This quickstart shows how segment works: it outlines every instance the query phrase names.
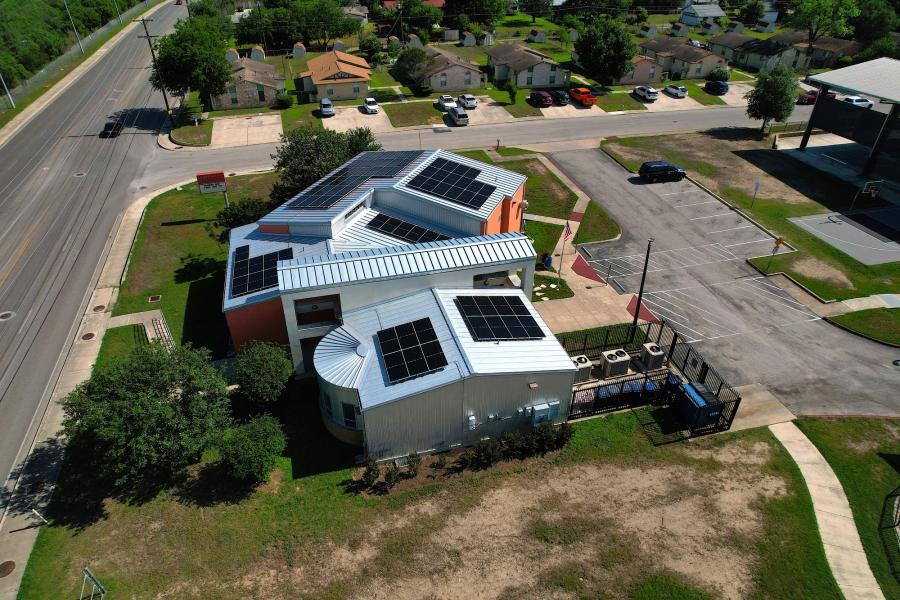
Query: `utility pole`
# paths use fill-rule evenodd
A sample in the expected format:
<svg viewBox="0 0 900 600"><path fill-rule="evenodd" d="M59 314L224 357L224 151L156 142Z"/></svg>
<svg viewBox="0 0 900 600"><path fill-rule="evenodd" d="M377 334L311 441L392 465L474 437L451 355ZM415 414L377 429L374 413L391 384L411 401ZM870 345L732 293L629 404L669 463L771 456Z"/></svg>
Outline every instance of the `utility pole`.
<svg viewBox="0 0 900 600"><path fill-rule="evenodd" d="M629 337L630 341L636 333L636 329L642 303L642 298L644 290L644 286L647 272L652 243L654 242L654 238L649 238L647 244L644 266L640 283L639 292L630 334Z"/></svg>
<svg viewBox="0 0 900 600"><path fill-rule="evenodd" d="M152 39L160 36L151 36L148 30L147 23L148 21L152 22L152 19L143 18L135 19L135 22L141 22L145 32L145 36L138 36L143 39L147 39L151 54L153 67L157 69L157 63L154 49ZM173 112L169 104L168 98L163 84L162 89L161 89L166 109L166 112L169 119L171 128L175 129L175 124L173 116Z"/></svg>
<svg viewBox="0 0 900 600"><path fill-rule="evenodd" d="M82 54L86 53L85 52L81 40L70 11L67 2L67 0L63 0L68 15L80 49Z"/></svg>
<svg viewBox="0 0 900 600"><path fill-rule="evenodd" d="M121 13L120 11L116 0L113 0L115 9L116 9L117 13L117 19L120 25L122 24Z"/></svg>
<svg viewBox="0 0 900 600"><path fill-rule="evenodd" d="M0 83L5 91L7 98L12 109L16 109L15 103L5 82L2 76L2 73L0 73Z"/></svg>

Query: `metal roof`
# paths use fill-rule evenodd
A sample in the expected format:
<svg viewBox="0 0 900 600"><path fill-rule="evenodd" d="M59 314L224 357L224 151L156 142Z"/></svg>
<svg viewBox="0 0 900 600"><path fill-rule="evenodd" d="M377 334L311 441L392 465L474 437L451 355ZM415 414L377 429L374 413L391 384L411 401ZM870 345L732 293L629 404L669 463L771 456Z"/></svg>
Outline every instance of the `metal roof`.
<svg viewBox="0 0 900 600"><path fill-rule="evenodd" d="M900 60L889 58L879 58L867 62L811 76L808 78L812 81L829 86L845 93L868 95L894 103L900 103Z"/></svg>
<svg viewBox="0 0 900 600"><path fill-rule="evenodd" d="M462 237L462 234L404 215L395 215L384 211L369 209L361 210L344 229L332 239L329 244L332 253L341 253L377 247L389 247L410 244L408 242L376 230L371 229L366 226L377 214L383 214L447 235L452 238Z"/></svg>
<svg viewBox="0 0 900 600"><path fill-rule="evenodd" d="M692 5L682 11L683 13L694 14L698 17L703 18L723 17L725 14L721 7L717 4L700 4L698 5Z"/></svg>
<svg viewBox="0 0 900 600"><path fill-rule="evenodd" d="M364 250L304 258L280 262L278 268L279 288L281 292L293 292L389 279L395 279L437 272L443 272L475 267L507 264L536 259L536 252L527 236L520 233L504 233L424 243Z"/></svg>
<svg viewBox="0 0 900 600"><path fill-rule="evenodd" d="M332 331L319 341L315 349L313 362L317 373L324 379L335 385L347 388L354 388L358 386L364 368L373 355L368 346L362 342L363 337L354 331L350 326L346 324Z"/></svg>

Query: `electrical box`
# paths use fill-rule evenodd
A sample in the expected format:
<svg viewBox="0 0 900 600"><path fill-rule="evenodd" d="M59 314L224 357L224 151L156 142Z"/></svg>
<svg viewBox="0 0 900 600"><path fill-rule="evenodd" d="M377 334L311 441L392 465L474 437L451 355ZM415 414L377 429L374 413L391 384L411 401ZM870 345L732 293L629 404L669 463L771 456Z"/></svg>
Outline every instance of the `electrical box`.
<svg viewBox="0 0 900 600"><path fill-rule="evenodd" d="M549 409L549 420L554 420L559 416L560 412L560 405L559 401L552 401L548 403Z"/></svg>
<svg viewBox="0 0 900 600"><path fill-rule="evenodd" d="M473 415L469 415L468 420L468 428L470 431L475 430L478 426L477 420L475 416Z"/></svg>
<svg viewBox="0 0 900 600"><path fill-rule="evenodd" d="M656 344L651 342L643 344L641 352L641 360L646 370L653 370L662 368L665 360L665 352Z"/></svg>
<svg viewBox="0 0 900 600"><path fill-rule="evenodd" d="M631 359L627 352L623 349L615 349L602 352L601 358L601 367L604 379L625 375L628 371Z"/></svg>
<svg viewBox="0 0 900 600"><path fill-rule="evenodd" d="M578 370L575 379L575 383L582 383L591 380L591 371L593 366L589 358L585 355L580 355L571 357L574 365Z"/></svg>
<svg viewBox="0 0 900 600"><path fill-rule="evenodd" d="M539 423L551 420L550 413L550 406L546 402L532 407L532 425L537 426ZM557 410L558 412L558 405Z"/></svg>

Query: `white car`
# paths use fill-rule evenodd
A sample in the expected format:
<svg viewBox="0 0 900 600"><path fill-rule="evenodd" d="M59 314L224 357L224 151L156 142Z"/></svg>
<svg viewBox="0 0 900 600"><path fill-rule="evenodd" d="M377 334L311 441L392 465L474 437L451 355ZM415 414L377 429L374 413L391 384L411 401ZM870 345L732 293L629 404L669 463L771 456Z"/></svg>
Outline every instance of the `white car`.
<svg viewBox="0 0 900 600"><path fill-rule="evenodd" d="M457 105L452 96L446 94L441 96L437 99L436 103L442 111L448 111L449 109L457 107Z"/></svg>
<svg viewBox="0 0 900 600"><path fill-rule="evenodd" d="M654 88L649 86L639 86L634 89L634 94L638 97L650 102L654 101L658 99L659 95L658 91Z"/></svg>
<svg viewBox="0 0 900 600"><path fill-rule="evenodd" d="M380 108L377 102L374 98L369 97L364 100L363 107L364 112L368 114L376 114L379 112Z"/></svg>
<svg viewBox="0 0 900 600"><path fill-rule="evenodd" d="M848 96L844 98L843 97L843 101L854 106L864 108L871 109L874 105L873 101L863 97L859 96Z"/></svg>
<svg viewBox="0 0 900 600"><path fill-rule="evenodd" d="M462 94L456 99L459 105L466 109L472 109L476 108L477 104L477 99L471 94Z"/></svg>
<svg viewBox="0 0 900 600"><path fill-rule="evenodd" d="M679 85L669 85L664 88L665 92L669 95L676 98L683 98L688 96L688 90L686 87Z"/></svg>

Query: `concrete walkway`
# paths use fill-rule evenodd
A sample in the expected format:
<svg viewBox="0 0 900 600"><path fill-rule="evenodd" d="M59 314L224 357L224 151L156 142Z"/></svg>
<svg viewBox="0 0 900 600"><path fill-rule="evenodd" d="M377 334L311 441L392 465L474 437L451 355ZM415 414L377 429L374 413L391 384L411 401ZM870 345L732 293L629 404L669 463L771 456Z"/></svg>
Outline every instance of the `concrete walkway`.
<svg viewBox="0 0 900 600"><path fill-rule="evenodd" d="M866 558L847 498L837 477L816 447L792 422L773 424L769 428L798 465L809 490L820 534L828 562L836 581L847 600L883 600L884 596L873 575Z"/></svg>

